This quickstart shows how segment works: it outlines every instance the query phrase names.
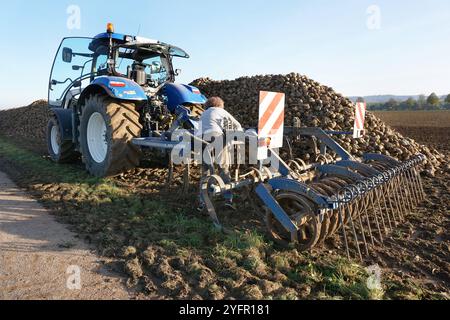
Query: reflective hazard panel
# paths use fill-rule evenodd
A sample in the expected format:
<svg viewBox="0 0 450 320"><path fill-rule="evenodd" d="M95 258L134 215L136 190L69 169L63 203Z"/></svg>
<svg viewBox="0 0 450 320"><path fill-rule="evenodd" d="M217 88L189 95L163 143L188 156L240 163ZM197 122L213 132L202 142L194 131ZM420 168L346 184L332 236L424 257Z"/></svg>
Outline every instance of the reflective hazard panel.
<svg viewBox="0 0 450 320"><path fill-rule="evenodd" d="M283 93L260 91L259 108L258 142L258 160L263 160L268 158L268 148L277 149L283 146L284 125L285 115L285 94Z"/></svg>
<svg viewBox="0 0 450 320"><path fill-rule="evenodd" d="M366 111L367 106L365 102L359 102L355 104L355 120L353 138L358 139L363 137L365 133L364 127L365 123L365 119Z"/></svg>

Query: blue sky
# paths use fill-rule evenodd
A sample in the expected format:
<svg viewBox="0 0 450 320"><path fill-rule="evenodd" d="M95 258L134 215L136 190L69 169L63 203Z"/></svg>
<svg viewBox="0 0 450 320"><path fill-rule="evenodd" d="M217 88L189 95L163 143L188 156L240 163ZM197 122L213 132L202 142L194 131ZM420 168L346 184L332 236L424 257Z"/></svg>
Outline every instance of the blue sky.
<svg viewBox="0 0 450 320"><path fill-rule="evenodd" d="M398 94L428 94L435 90L438 94L450 94L450 0L411 1L403 0L287 0L271 1L243 0L211 1L202 0L132 1L94 1L77 0L67 1L43 0L38 1L18 0L1 3L0 26L1 43L0 58L3 74L0 80L0 108L25 105L39 98L46 98L49 73L55 52L61 39L66 36L91 36L104 31L107 22L113 22L118 33L136 34L140 28L140 35L160 40L180 46L190 53L192 59L175 61L176 66L183 70L178 82L189 82L197 77L206 76L216 79L231 79L243 75L300 72L347 95ZM74 4L81 9L80 29L67 29L67 7ZM379 8L380 19L376 19L376 13L367 11L373 4ZM368 28L367 21L379 22L379 28Z"/></svg>

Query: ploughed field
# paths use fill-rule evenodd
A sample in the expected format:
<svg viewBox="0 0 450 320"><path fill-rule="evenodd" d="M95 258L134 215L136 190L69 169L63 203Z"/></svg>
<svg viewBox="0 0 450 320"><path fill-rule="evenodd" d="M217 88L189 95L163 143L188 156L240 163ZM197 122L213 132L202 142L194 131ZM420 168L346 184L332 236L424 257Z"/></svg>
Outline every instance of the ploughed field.
<svg viewBox="0 0 450 320"><path fill-rule="evenodd" d="M445 163L435 171L435 176L424 174L425 192L429 198L408 216L408 221L398 227L383 248L378 246L362 265L358 260L348 261L338 235L313 252L303 253L293 248L282 248L271 242L265 233L264 223L258 205L238 194L236 214L221 210L230 232L223 234L214 229L208 217L196 212L198 170L193 169L191 188L187 194L182 192L182 171L175 171L175 182L169 188L164 184L168 172L161 161L145 160L139 168L115 178L99 179L87 176L81 163L70 165L57 165L50 162L45 154L45 142L41 138L33 139L33 133L17 125L2 122L1 117L7 113L0 113L0 170L7 172L14 180L50 209L60 221L66 223L85 240L95 245L100 255L111 258L115 261L109 267L129 275L128 285L137 287L150 298L215 299L241 298L246 299L450 299L450 238L448 234L450 206L450 173ZM419 112L376 114L383 120L408 137L435 148L448 158L450 154L449 141L450 122L446 113L430 113L426 115L435 121L423 121ZM374 282L366 268L377 264L381 269L381 287L367 285ZM27 124L32 121L23 109L19 112L9 111L10 121ZM35 106L30 108L35 119L44 118Z"/></svg>
<svg viewBox="0 0 450 320"><path fill-rule="evenodd" d="M402 112L375 112L375 115L404 135L412 138L418 142L424 144L431 146L443 152L450 152L450 111L416 111L414 112L404 111Z"/></svg>

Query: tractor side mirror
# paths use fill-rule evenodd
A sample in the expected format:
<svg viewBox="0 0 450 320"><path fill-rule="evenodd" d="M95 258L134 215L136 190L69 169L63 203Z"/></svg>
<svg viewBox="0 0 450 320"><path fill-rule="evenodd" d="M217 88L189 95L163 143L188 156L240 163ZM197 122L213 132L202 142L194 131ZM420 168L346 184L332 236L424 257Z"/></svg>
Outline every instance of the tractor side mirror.
<svg viewBox="0 0 450 320"><path fill-rule="evenodd" d="M182 70L180 69L176 69L175 72L175 76L179 76L181 74Z"/></svg>
<svg viewBox="0 0 450 320"><path fill-rule="evenodd" d="M62 56L62 60L67 63L71 63L72 62L73 52L71 48L70 48L64 47L66 48L63 48Z"/></svg>

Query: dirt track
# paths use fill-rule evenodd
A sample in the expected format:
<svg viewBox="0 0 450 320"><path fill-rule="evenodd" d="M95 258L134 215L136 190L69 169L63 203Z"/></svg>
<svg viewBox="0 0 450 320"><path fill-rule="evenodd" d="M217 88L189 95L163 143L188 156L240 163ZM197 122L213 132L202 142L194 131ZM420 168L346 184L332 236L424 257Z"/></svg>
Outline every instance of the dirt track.
<svg viewBox="0 0 450 320"><path fill-rule="evenodd" d="M135 294L124 286L124 278L118 274L110 271L105 266L105 261L93 254L88 246L54 219L43 207L20 190L15 185L4 173L0 172L0 299L126 299L132 298ZM71 282L70 276L76 276L77 268L80 272L80 287L78 288L75 282Z"/></svg>

